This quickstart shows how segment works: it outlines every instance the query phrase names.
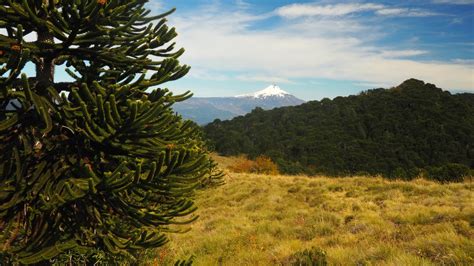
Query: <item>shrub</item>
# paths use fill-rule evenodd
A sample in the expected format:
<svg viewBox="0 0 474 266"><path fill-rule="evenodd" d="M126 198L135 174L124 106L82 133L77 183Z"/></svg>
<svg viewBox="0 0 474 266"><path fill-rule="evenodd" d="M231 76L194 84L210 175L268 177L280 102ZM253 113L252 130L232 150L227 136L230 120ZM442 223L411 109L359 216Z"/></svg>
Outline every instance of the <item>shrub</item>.
<svg viewBox="0 0 474 266"><path fill-rule="evenodd" d="M399 167L398 167L394 170L393 170L390 176L391 178L406 179L407 175L407 173L403 168Z"/></svg>
<svg viewBox="0 0 474 266"><path fill-rule="evenodd" d="M271 158L264 156L258 156L255 160L254 165L253 172L257 173L262 174L276 175L279 174L278 166L271 160Z"/></svg>
<svg viewBox="0 0 474 266"><path fill-rule="evenodd" d="M431 167L427 169L427 175L428 179L434 180L445 183L446 182L461 182L465 180L463 179L470 174L470 169L466 165L453 163L449 163L440 167Z"/></svg>
<svg viewBox="0 0 474 266"><path fill-rule="evenodd" d="M289 257L287 266L288 265L299 266L324 266L328 265L327 259L325 251L319 248L316 248L312 247L314 248L303 250L305 251L295 253Z"/></svg>
<svg viewBox="0 0 474 266"><path fill-rule="evenodd" d="M251 160L245 157L240 157L235 164L229 166L229 170L238 173L251 173L264 174L275 175L279 174L278 166L268 157L261 155L256 158L255 160Z"/></svg>
<svg viewBox="0 0 474 266"><path fill-rule="evenodd" d="M251 160L243 156L240 156L234 164L229 166L228 169L232 171L232 172L241 173L251 173L255 163Z"/></svg>
<svg viewBox="0 0 474 266"><path fill-rule="evenodd" d="M308 172L308 168L304 166L299 162L289 161L279 158L278 157L275 161L279 167L282 173L293 175L297 175L300 174L305 173L309 175L313 175L318 172L322 172L323 171L319 168L316 170L311 171L313 172Z"/></svg>

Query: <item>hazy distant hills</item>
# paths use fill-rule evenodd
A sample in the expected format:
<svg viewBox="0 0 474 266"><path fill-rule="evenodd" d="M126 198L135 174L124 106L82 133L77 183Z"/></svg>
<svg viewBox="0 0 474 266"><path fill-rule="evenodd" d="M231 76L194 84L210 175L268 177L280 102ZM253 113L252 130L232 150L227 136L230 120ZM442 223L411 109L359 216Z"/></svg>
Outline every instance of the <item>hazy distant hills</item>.
<svg viewBox="0 0 474 266"><path fill-rule="evenodd" d="M361 173L379 174L398 177L411 177L417 174L420 170L449 165L454 163L474 168L474 95L469 93L459 94L452 94L433 85L419 80L411 79L394 88L368 90L357 95L308 102L297 106L278 108L266 111L255 110L248 114L228 121L218 121L208 124L205 128L206 134L217 151L224 155L247 154L254 156L265 154L278 163L282 171L288 173L304 172L310 174L318 173L338 175Z"/></svg>
<svg viewBox="0 0 474 266"><path fill-rule="evenodd" d="M186 119L192 120L201 125L209 123L216 119L227 120L237 116L246 114L253 110L254 108L259 107L266 110L278 107L299 105L305 102L286 92L274 84L264 89L250 94L239 95L234 97L194 97L182 102L174 104L172 108Z"/></svg>

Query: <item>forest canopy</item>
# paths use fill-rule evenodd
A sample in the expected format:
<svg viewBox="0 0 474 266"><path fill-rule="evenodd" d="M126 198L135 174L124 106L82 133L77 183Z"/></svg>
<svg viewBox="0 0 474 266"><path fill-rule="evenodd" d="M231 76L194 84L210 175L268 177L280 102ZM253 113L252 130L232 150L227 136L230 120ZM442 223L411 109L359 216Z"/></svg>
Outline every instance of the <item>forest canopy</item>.
<svg viewBox="0 0 474 266"><path fill-rule="evenodd" d="M313 101L298 106L278 108L268 111L256 108L249 114L227 121L216 120L205 127L205 131L210 142L219 153L226 155L247 154L251 157L267 155L277 162L282 172L287 173L327 174L331 175L364 174L380 174L391 177L415 177L425 170L440 171L447 167L447 171L462 171L474 167L474 95L469 93L452 94L433 85L419 80L411 79L396 87L388 89L374 89L362 92L358 95Z"/></svg>

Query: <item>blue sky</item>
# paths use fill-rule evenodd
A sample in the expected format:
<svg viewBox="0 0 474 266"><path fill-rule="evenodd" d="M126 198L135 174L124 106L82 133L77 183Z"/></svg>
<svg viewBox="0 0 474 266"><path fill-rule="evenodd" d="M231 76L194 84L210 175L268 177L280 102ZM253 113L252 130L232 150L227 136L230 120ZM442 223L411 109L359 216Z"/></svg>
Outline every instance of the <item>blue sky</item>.
<svg viewBox="0 0 474 266"><path fill-rule="evenodd" d="M179 35L176 39L177 47L184 47L187 52L179 59L193 68L185 78L162 85L177 93L190 90L198 97L209 97L232 96L253 92L274 84L304 100L312 100L354 94L372 88L396 86L408 78L420 79L452 92L474 92L474 0L341 1L322 0L318 1L260 0L150 0L147 6L155 15L176 6L177 11L168 17L168 26L175 26ZM67 75L59 69L56 80L65 80ZM29 64L25 71L33 73L33 66Z"/></svg>
<svg viewBox="0 0 474 266"><path fill-rule="evenodd" d="M409 78L417 78L454 92L465 91L474 92L474 0L347 1L229 0L181 0L169 1L151 0L148 6L155 14L175 6L178 10L169 17L169 25L176 27L178 33L177 44L187 50L180 60L192 66L191 73L179 80L164 85L177 92L192 90L196 96L229 96L256 91L274 82L285 90L303 99L308 100L354 94L370 88L395 86Z"/></svg>

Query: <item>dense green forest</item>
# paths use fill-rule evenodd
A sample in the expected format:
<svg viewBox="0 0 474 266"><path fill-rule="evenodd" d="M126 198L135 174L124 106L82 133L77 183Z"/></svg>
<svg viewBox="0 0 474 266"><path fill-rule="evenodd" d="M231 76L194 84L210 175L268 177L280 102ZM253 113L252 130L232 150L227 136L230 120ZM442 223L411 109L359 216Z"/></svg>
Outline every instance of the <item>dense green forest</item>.
<svg viewBox="0 0 474 266"><path fill-rule="evenodd" d="M248 154L251 158L263 154L271 157L284 173L297 173L338 175L357 174L380 174L392 177L411 177L419 175L420 171L437 172L463 171L474 166L474 93L452 94L433 85L419 80L411 79L392 89L375 89L362 92L358 95L310 102L298 106L278 108L267 111L257 108L247 115L238 117L228 121L216 120L203 128L209 141L219 153L225 155Z"/></svg>

